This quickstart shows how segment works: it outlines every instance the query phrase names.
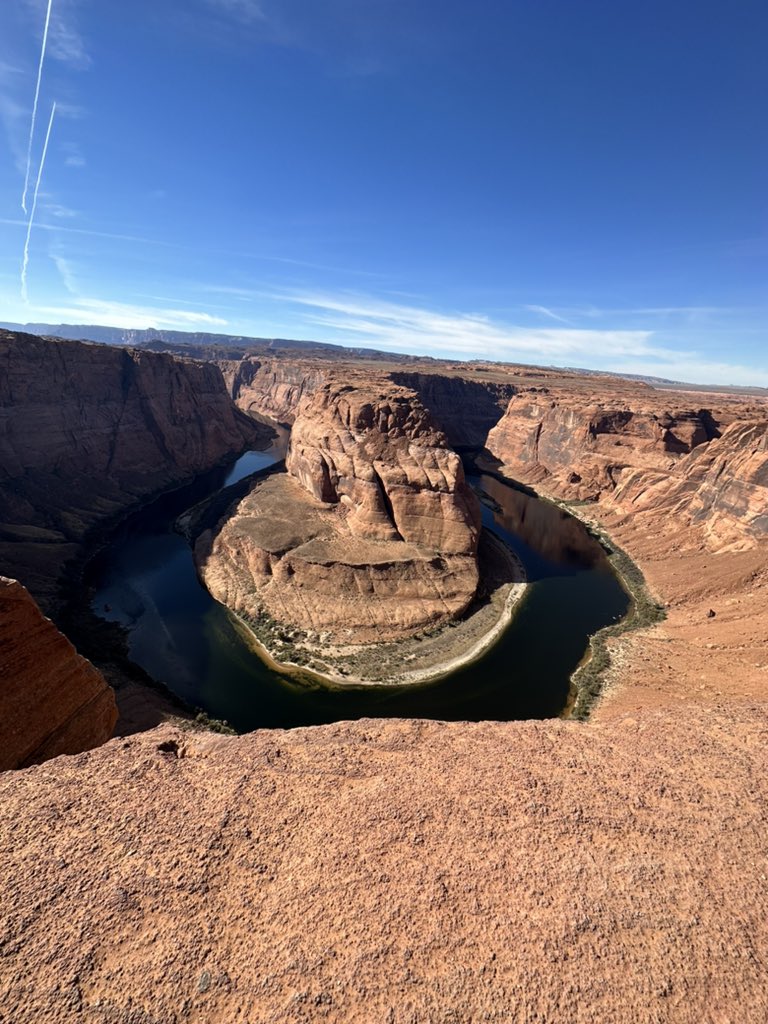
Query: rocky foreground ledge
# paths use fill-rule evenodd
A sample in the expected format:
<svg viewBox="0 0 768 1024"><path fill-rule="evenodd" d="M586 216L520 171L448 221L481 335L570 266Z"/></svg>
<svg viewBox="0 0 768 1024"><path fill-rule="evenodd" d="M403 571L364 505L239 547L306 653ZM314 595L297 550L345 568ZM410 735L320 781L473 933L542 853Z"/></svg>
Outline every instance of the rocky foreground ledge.
<svg viewBox="0 0 768 1024"><path fill-rule="evenodd" d="M765 704L731 702L728 707L644 712L589 726L563 722L448 724L417 721L370 721L228 739L161 729L0 778L3 922L0 997L4 1018L17 1024L180 1024L336 1022L567 1022L577 1024L768 1020L766 837L768 786L764 769L768 716Z"/></svg>

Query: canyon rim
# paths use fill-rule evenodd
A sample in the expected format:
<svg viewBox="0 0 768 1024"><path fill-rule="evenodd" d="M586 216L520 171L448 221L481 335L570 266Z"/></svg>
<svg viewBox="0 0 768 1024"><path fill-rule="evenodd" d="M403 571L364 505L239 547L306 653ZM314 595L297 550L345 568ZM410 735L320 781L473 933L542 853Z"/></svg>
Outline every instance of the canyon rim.
<svg viewBox="0 0 768 1024"><path fill-rule="evenodd" d="M13 1021L443 1020L683 1021L726 1020L735 1004L745 1019L760 1019L766 1008L765 944L765 682L768 671L768 561L765 555L768 407L761 395L658 390L640 382L517 366L353 359L252 348L216 361L209 351L144 351L5 334L3 344L2 553L7 574L0 596L5 768L2 843L4 865L3 1004ZM346 621L374 644L394 643L462 616L478 588L479 503L467 485L458 451L473 455L497 480L511 479L570 507L610 546L633 558L664 621L605 638L609 659L589 721L451 723L382 719L236 737L218 735L119 656L120 635L103 633L82 658L61 633L73 624L66 596L77 584L78 554L131 508L242 451L270 444L269 418L292 430L285 472L260 477L195 538L198 561L210 590L248 616L255 593L285 630L302 627L324 647ZM370 603L345 604L351 586Z"/></svg>

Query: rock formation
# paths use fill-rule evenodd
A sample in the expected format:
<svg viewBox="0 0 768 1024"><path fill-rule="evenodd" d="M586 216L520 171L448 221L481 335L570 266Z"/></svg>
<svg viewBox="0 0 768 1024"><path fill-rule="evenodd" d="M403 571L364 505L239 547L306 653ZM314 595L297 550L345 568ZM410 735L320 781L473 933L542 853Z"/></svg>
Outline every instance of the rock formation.
<svg viewBox="0 0 768 1024"><path fill-rule="evenodd" d="M233 400L240 409L247 413L267 417L280 423L292 424L303 396L312 393L326 380L328 368L310 360L281 358L267 358L247 357L239 361L222 360L218 362Z"/></svg>
<svg viewBox="0 0 768 1024"><path fill-rule="evenodd" d="M230 454L266 443L270 432L241 413L230 400L220 371L215 365L179 360L167 355L75 342L49 340L0 330L0 567L23 581L39 599L49 600L57 575L91 526L156 491L211 468Z"/></svg>
<svg viewBox="0 0 768 1024"><path fill-rule="evenodd" d="M588 726L558 721L467 724L414 721L363 721L287 731L262 731L240 738L200 737L164 728L0 779L3 930L2 1007L12 1024L242 1022L357 1024L459 1021L570 1024L682 1024L767 1020L768 996L762 953L768 945L768 904L764 857L768 799L764 739L768 724L765 703L741 702L677 713L647 711Z"/></svg>
<svg viewBox="0 0 768 1024"><path fill-rule="evenodd" d="M624 394L601 403L548 388L521 391L512 398L502 419L489 433L487 446L509 475L559 497L599 501L604 507L628 514L650 513L658 522L674 520L701 526L713 548L742 543L751 544L768 530L768 451L766 444L768 417L765 407L735 406L719 397L716 409L692 409L682 404L691 397L672 393L649 395L625 385Z"/></svg>
<svg viewBox="0 0 768 1024"><path fill-rule="evenodd" d="M41 612L25 588L16 581L0 576L0 771L38 763L61 754L75 754L103 743L111 736L118 716L114 693L91 663L79 656L71 644Z"/></svg>
<svg viewBox="0 0 768 1024"><path fill-rule="evenodd" d="M488 434L501 418L517 389L516 385L506 381L468 379L466 368L453 368L451 372L393 371L390 375L393 382L412 389L446 435L449 444L456 449L479 449L485 446Z"/></svg>
<svg viewBox="0 0 768 1024"><path fill-rule="evenodd" d="M263 611L282 624L328 634L336 640L361 643L391 639L439 624L462 613L472 600L478 584L476 555L480 524L478 502L465 483L461 463L412 391L385 382L382 390L368 385L327 384L301 401L293 428L286 464L289 476L258 485L237 508L215 537L204 535L198 543L197 556L207 586L218 600L252 617Z"/></svg>
<svg viewBox="0 0 768 1024"><path fill-rule="evenodd" d="M633 470L623 475L608 506L629 514L659 521L664 518L682 519L701 529L712 550L722 551L730 548L751 547L768 537L768 416L764 419L732 423L724 429L722 436L699 448L677 466L673 474Z"/></svg>
<svg viewBox="0 0 768 1024"><path fill-rule="evenodd" d="M475 555L479 528L477 502L466 484L460 459L451 449L412 390L391 386L381 389L336 384L327 386L303 403L292 432L286 467L319 501L342 504L347 509L347 525L354 536L374 540L403 540L434 551L452 554Z"/></svg>
<svg viewBox="0 0 768 1024"><path fill-rule="evenodd" d="M689 410L670 412L663 408L648 408L651 403L636 394L633 403L614 406L561 394L543 388L520 392L511 399L503 417L488 435L487 448L513 472L517 470L524 481L546 480L549 488L574 497L594 499L616 487L618 477L626 468L655 469L667 473L674 468L676 458L717 435L717 428L708 412Z"/></svg>

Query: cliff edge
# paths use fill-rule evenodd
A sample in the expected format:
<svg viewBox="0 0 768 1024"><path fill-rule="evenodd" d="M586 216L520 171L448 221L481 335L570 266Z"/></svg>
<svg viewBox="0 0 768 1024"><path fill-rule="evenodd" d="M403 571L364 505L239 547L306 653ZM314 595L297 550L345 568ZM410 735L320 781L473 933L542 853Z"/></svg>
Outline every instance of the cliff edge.
<svg viewBox="0 0 768 1024"><path fill-rule="evenodd" d="M26 589L16 581L0 576L0 771L36 764L61 754L75 754L104 743L112 734L117 718L115 696L102 675L92 664L78 654L72 645L50 620L44 617Z"/></svg>
<svg viewBox="0 0 768 1024"><path fill-rule="evenodd" d="M768 997L763 951L768 943L768 899L764 865L768 788L764 766L766 704L732 703L726 708L690 708L685 715L649 711L590 727L561 721L468 724L413 721L366 721L229 738L191 735L163 728L80 755L0 778L3 927L2 1007L13 1024L242 1024L471 1022L579 1024L690 1024L767 1019Z"/></svg>
<svg viewBox="0 0 768 1024"><path fill-rule="evenodd" d="M70 341L52 340L0 330L0 568L28 586L36 598L49 607L60 571L92 526L155 492L203 472L245 448L265 446L272 431L248 418L231 401L219 367L149 352Z"/></svg>

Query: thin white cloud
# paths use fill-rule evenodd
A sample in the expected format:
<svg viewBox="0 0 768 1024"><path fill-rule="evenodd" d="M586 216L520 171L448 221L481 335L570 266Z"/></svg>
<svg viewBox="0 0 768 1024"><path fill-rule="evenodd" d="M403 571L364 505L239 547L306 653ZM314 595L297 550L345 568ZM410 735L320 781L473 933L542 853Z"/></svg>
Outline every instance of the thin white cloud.
<svg viewBox="0 0 768 1024"><path fill-rule="evenodd" d="M547 307L540 305L533 304L522 306L527 311L537 313L550 319L569 325L570 321Z"/></svg>
<svg viewBox="0 0 768 1024"><path fill-rule="evenodd" d="M227 321L204 312L199 312L182 309L147 307L90 298L76 298L70 306L41 306L31 310L36 316L53 317L64 322L79 324L93 323L126 329L171 329L188 330L192 328L226 327Z"/></svg>
<svg viewBox="0 0 768 1024"><path fill-rule="evenodd" d="M594 351L595 347L610 345L614 352L636 355L647 354L650 331L590 330L567 328L534 328L500 325L481 314L460 314L448 315L412 306L399 305L362 297L336 296L317 293L284 295L294 303L319 311L308 315L307 320L349 332L378 337L381 344L391 347L406 344L422 346L425 350L468 355L472 357L505 358L509 351L553 357L573 356Z"/></svg>
<svg viewBox="0 0 768 1024"><path fill-rule="evenodd" d="M52 251L49 255L56 268L67 291L71 295L77 295L80 291L72 262L57 252Z"/></svg>
<svg viewBox="0 0 768 1024"><path fill-rule="evenodd" d="M187 249L188 247L178 244L139 236L66 226L59 224L49 224L41 223L36 225L38 230L53 232L62 232L70 234L121 241L135 242L144 245L150 245L178 249ZM26 222L20 219L0 218L0 224L15 226L25 226Z"/></svg>
<svg viewBox="0 0 768 1024"><path fill-rule="evenodd" d="M88 116L88 111L85 106L71 102L59 102L59 109L61 117L71 120L80 120Z"/></svg>
<svg viewBox="0 0 768 1024"><path fill-rule="evenodd" d="M57 0L50 19L50 31L48 43L50 56L72 67L81 69L89 66L91 62L82 37L77 27L77 9L80 5L80 0ZM47 5L47 0L27 0L27 6L40 18Z"/></svg>
<svg viewBox="0 0 768 1024"><path fill-rule="evenodd" d="M154 246L190 252L198 252L200 247L175 242L114 232L108 232L85 228L78 228L56 224L36 223L36 229L54 232L64 232L72 234L118 241L133 242L146 246ZM342 273L369 278L379 278L384 275L359 269L330 266L303 260L269 254L238 251L223 249L208 249L209 255L219 255L264 262L281 264L336 273ZM12 226L26 226L26 222L18 219L0 217L0 223ZM205 290L214 293L223 290L217 286L205 286Z"/></svg>
<svg viewBox="0 0 768 1024"><path fill-rule="evenodd" d="M570 308L561 311L572 318L583 317L595 319L622 316L645 317L672 317L701 318L714 315L730 315L745 311L731 307L702 306L691 305L687 306L660 306L613 308L602 308L594 306Z"/></svg>
<svg viewBox="0 0 768 1024"><path fill-rule="evenodd" d="M60 220L69 220L77 218L80 215L78 211L57 202L51 196L40 194L40 200L43 208L46 213Z"/></svg>
<svg viewBox="0 0 768 1024"><path fill-rule="evenodd" d="M568 327L526 327L495 322L484 316L473 314L446 314L418 307L385 302L364 296L315 293L272 294L273 299L290 302L307 311L302 318L307 325L345 333L347 342L393 350L439 356L579 366L625 373L637 373L703 383L768 384L768 368L758 369L724 361L713 361L690 349L677 349L654 341L654 332L646 329L588 329Z"/></svg>
<svg viewBox="0 0 768 1024"><path fill-rule="evenodd" d="M4 60L0 59L0 83L4 83L24 73L22 69L15 65L11 64Z"/></svg>
<svg viewBox="0 0 768 1024"><path fill-rule="evenodd" d="M6 93L0 92L0 119L18 170L23 174L25 170L25 148L21 138L21 123L28 115L27 109Z"/></svg>

